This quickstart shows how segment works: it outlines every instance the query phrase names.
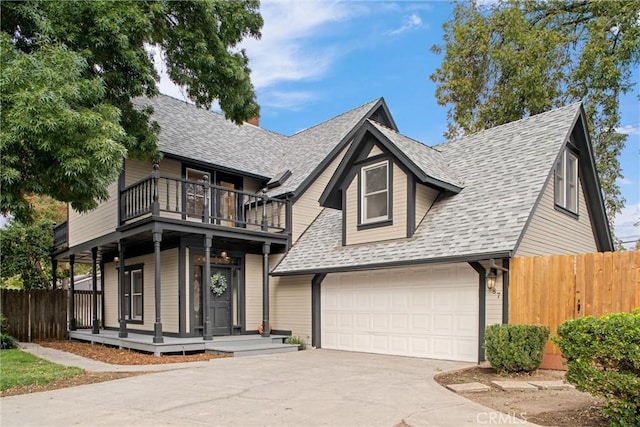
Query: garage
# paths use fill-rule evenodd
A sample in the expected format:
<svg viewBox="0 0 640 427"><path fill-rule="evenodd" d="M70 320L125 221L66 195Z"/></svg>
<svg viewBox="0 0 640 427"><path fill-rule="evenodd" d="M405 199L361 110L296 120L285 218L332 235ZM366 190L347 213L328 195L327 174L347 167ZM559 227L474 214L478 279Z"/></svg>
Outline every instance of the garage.
<svg viewBox="0 0 640 427"><path fill-rule="evenodd" d="M467 264L449 264L428 267L395 269L328 274L322 284L321 293L321 325L322 347L329 349L474 362L478 361L478 273Z"/></svg>

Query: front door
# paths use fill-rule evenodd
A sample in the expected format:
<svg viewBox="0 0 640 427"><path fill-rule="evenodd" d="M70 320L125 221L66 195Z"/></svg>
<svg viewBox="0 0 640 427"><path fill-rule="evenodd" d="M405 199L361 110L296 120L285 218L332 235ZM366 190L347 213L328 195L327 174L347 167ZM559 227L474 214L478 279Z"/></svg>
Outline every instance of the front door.
<svg viewBox="0 0 640 427"><path fill-rule="evenodd" d="M232 280L231 269L223 267L211 266L210 307L210 318L213 324L212 331L213 335L229 335L231 332L231 308Z"/></svg>

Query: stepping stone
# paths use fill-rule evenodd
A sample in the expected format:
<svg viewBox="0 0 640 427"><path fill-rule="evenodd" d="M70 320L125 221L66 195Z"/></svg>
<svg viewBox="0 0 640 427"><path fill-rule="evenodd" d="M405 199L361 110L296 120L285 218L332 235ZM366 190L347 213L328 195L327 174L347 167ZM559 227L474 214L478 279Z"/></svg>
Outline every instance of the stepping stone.
<svg viewBox="0 0 640 427"><path fill-rule="evenodd" d="M537 391L538 387L535 386L523 381L492 381L491 383L495 386L504 391L526 391L530 392Z"/></svg>
<svg viewBox="0 0 640 427"><path fill-rule="evenodd" d="M490 390L490 387L481 383L477 382L471 382L473 383L452 384L445 386L449 389L457 393L486 392Z"/></svg>
<svg viewBox="0 0 640 427"><path fill-rule="evenodd" d="M560 380L550 380L546 381L528 381L528 383L542 390L559 390L572 389L576 387L572 385L565 383Z"/></svg>

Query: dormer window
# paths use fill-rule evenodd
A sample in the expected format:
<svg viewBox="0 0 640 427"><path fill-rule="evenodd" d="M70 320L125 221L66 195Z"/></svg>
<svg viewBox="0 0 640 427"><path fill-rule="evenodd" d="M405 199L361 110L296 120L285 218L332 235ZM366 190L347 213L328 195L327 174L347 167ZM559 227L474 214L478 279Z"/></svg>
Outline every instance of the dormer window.
<svg viewBox="0 0 640 427"><path fill-rule="evenodd" d="M371 165L363 166L361 170L361 223L364 224L374 223L389 220L389 162L385 160Z"/></svg>
<svg viewBox="0 0 640 427"><path fill-rule="evenodd" d="M556 206L572 213L577 214L578 210L578 159L577 155L567 148L562 154L556 165L555 176L555 202Z"/></svg>

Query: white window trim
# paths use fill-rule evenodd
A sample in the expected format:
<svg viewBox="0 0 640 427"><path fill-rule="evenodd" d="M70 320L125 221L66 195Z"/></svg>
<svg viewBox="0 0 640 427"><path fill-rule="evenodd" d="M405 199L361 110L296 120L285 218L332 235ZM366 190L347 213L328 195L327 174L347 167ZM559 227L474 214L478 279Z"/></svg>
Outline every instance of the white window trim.
<svg viewBox="0 0 640 427"><path fill-rule="evenodd" d="M135 304L134 301L134 297L138 297L142 299L142 303L144 306L144 275L143 268L136 268L132 269L125 270L125 300L128 300L127 308L127 312L125 316L126 319L132 321L143 321L143 312L134 314L133 316ZM142 288L141 292L133 293L133 272L140 272L142 279ZM144 312L144 307L142 309Z"/></svg>
<svg viewBox="0 0 640 427"><path fill-rule="evenodd" d="M555 189L554 200L556 205L569 212L577 214L579 203L579 160L577 155L568 148L565 148L556 166L555 173ZM570 168L573 175L569 177L568 175ZM568 166L573 162L575 167L571 168Z"/></svg>
<svg viewBox="0 0 640 427"><path fill-rule="evenodd" d="M388 159L380 162L364 166L361 169L361 188L360 195L361 217L361 224L365 224L374 223L387 220L389 219L389 212L390 208L389 203L390 200L389 195L389 183L390 169ZM366 186L366 172L370 170L375 169L382 166L386 166L386 189L373 192L367 194L365 190ZM386 215L372 218L366 218L367 207L366 203L367 197L372 195L386 193L387 195L387 211Z"/></svg>

